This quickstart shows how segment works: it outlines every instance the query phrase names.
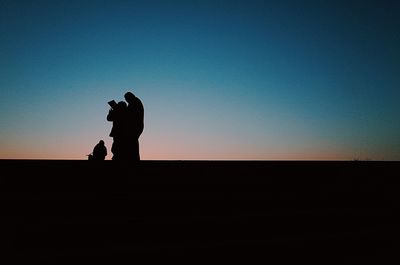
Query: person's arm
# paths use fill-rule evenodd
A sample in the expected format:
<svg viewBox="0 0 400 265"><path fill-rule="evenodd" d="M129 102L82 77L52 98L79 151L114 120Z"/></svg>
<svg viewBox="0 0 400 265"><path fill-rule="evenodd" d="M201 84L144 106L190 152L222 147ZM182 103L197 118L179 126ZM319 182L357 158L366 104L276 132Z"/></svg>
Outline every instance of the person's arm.
<svg viewBox="0 0 400 265"><path fill-rule="evenodd" d="M108 114L107 117L107 121L113 121L114 119L114 111L111 109L110 109Z"/></svg>

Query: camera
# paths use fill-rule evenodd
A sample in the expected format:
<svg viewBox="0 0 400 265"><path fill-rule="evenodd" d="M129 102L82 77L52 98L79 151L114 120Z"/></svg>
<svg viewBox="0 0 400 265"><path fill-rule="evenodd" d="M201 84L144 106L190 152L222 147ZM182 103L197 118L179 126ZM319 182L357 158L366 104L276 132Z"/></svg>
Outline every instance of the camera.
<svg viewBox="0 0 400 265"><path fill-rule="evenodd" d="M108 104L112 107L110 108L115 109L117 105L116 101L114 100L109 101Z"/></svg>

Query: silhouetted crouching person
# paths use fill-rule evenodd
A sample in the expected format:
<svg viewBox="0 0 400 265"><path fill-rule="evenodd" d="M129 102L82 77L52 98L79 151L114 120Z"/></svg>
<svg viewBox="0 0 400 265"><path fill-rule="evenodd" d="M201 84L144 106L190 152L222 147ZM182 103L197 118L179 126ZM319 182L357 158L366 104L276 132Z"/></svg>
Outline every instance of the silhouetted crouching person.
<svg viewBox="0 0 400 265"><path fill-rule="evenodd" d="M128 104L127 109L127 140L126 138L127 149L126 150L128 159L132 161L140 161L139 138L142 133L144 129L144 108L142 103L140 99L135 96L132 92L128 92L123 96Z"/></svg>
<svg viewBox="0 0 400 265"><path fill-rule="evenodd" d="M107 120L113 122L112 130L108 136L113 137L113 142L111 150L113 154L112 160L126 160L126 131L126 118L127 104L123 101L119 101L113 108L109 110L109 112L107 116Z"/></svg>
<svg viewBox="0 0 400 265"><path fill-rule="evenodd" d="M98 144L94 147L92 154L89 155L89 160L96 160L98 161L105 160L105 158L107 155L107 149L105 145L103 140L100 140Z"/></svg>

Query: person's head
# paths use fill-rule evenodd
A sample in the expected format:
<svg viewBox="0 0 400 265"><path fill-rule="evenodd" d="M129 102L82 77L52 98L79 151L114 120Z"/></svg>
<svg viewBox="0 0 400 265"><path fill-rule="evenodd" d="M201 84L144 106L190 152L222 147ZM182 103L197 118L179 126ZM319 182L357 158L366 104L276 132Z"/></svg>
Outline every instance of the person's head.
<svg viewBox="0 0 400 265"><path fill-rule="evenodd" d="M124 101L119 101L118 104L118 109L123 109L127 107L127 103Z"/></svg>
<svg viewBox="0 0 400 265"><path fill-rule="evenodd" d="M104 141L102 140L100 140L99 143L100 145L104 145Z"/></svg>
<svg viewBox="0 0 400 265"><path fill-rule="evenodd" d="M127 102L129 103L127 104L133 104L135 101L136 97L132 92L128 92L126 93L125 93L124 97L126 101Z"/></svg>

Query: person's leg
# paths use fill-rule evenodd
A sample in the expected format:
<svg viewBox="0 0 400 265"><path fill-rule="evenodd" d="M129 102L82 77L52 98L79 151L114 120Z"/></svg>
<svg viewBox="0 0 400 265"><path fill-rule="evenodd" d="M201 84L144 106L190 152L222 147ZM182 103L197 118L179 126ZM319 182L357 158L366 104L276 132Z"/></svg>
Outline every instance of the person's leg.
<svg viewBox="0 0 400 265"><path fill-rule="evenodd" d="M133 160L136 161L140 161L139 142L138 138L137 140L136 138L133 142L132 150L133 152Z"/></svg>
<svg viewBox="0 0 400 265"><path fill-rule="evenodd" d="M127 160L132 161L138 161L140 160L139 151L139 144L138 139L132 138L131 138L127 141L126 148L127 146L126 153L127 151L126 156Z"/></svg>
<svg viewBox="0 0 400 265"><path fill-rule="evenodd" d="M114 137L112 146L111 151L113 154L112 160L120 160L121 158L121 146L120 139Z"/></svg>

